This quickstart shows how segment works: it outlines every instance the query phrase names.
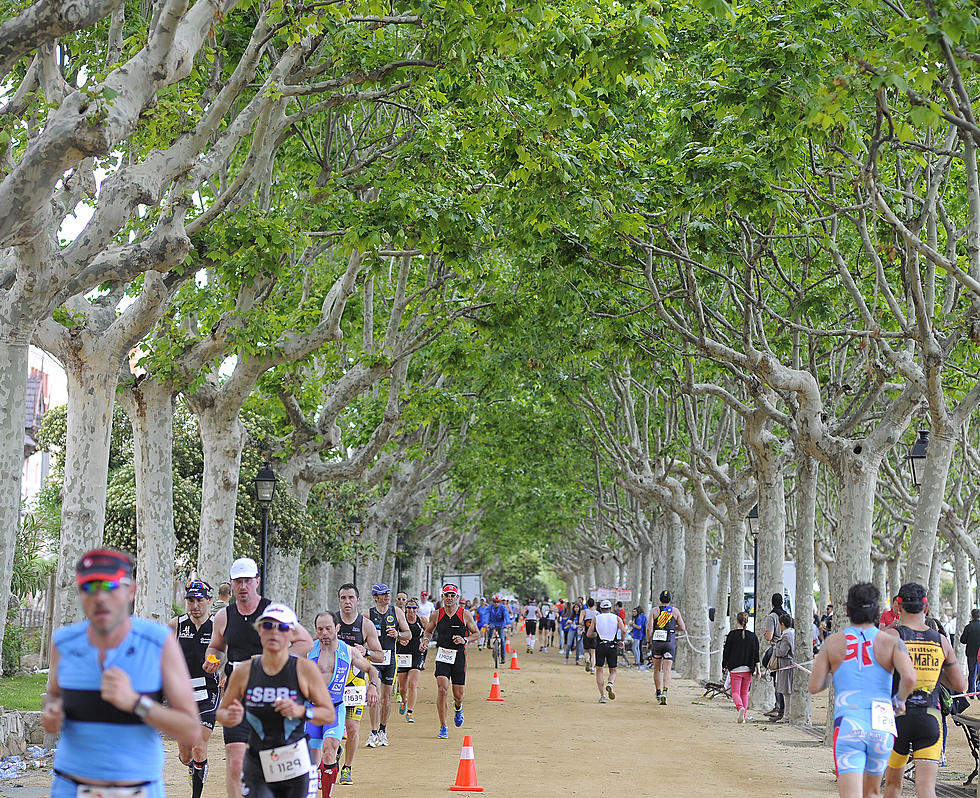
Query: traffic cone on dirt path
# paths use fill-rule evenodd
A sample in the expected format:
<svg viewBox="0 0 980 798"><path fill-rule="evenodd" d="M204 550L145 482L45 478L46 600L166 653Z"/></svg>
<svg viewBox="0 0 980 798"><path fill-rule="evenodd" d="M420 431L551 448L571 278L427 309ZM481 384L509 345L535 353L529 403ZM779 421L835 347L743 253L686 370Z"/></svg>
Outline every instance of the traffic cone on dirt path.
<svg viewBox="0 0 980 798"><path fill-rule="evenodd" d="M510 644L509 637L505 637L505 653L511 653L512 651Z"/></svg>
<svg viewBox="0 0 980 798"><path fill-rule="evenodd" d="M521 669L518 663L518 658L516 650L511 650L511 661L509 667L510 670L519 670Z"/></svg>
<svg viewBox="0 0 980 798"><path fill-rule="evenodd" d="M486 701L494 701L501 702L504 700L501 695L498 673L495 671L492 676L490 694Z"/></svg>
<svg viewBox="0 0 980 798"><path fill-rule="evenodd" d="M455 784L449 788L453 791L464 791L483 792L484 788L478 785L475 764L475 760L471 737L470 735L465 735L461 752Z"/></svg>

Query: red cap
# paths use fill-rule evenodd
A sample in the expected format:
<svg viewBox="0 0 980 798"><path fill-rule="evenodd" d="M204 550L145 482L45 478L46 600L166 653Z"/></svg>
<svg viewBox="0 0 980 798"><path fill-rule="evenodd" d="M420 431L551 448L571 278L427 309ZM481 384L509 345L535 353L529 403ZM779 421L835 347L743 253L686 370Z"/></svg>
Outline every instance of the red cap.
<svg viewBox="0 0 980 798"><path fill-rule="evenodd" d="M111 549L96 549L83 554L76 566L76 584L81 585L91 581L114 581L132 578L133 569L133 560L129 555L123 552Z"/></svg>
<svg viewBox="0 0 980 798"><path fill-rule="evenodd" d="M447 594L454 595L458 596L460 592L458 587L453 584L447 584L442 587L442 592L444 595Z"/></svg>

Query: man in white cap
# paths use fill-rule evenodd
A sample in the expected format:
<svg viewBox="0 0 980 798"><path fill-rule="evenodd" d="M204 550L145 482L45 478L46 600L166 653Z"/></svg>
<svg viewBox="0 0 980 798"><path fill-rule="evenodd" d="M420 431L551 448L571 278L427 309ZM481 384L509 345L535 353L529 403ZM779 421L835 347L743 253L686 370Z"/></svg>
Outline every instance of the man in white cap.
<svg viewBox="0 0 980 798"><path fill-rule="evenodd" d="M253 559L245 557L233 561L230 573L234 601L214 615L211 643L207 650L204 671L214 674L219 668L219 657L227 651L228 660L225 666L225 677L229 676L237 664L248 661L254 656L262 653L262 644L254 624L271 601L260 595L260 583L257 565ZM246 720L238 724L223 729L226 763L226 790L228 798L241 798L241 774L250 728ZM313 648L313 640L308 631L297 622L290 646L290 653L303 657Z"/></svg>
<svg viewBox="0 0 980 798"><path fill-rule="evenodd" d="M599 602L599 611L586 634L597 639L595 650L595 671L600 703L606 703L606 695L611 699L615 699L614 685L617 673L618 645L617 632L621 632L624 639L627 631L625 623L621 617L611 612L612 604L610 600L604 599ZM609 667L609 679L603 687L603 667Z"/></svg>

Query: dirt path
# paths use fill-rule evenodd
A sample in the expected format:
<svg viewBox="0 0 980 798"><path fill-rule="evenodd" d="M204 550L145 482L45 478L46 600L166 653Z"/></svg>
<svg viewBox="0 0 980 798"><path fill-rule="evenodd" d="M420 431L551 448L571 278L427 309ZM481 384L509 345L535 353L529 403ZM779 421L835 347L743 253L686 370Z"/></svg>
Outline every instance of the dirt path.
<svg viewBox="0 0 980 798"><path fill-rule="evenodd" d="M801 729L759 722L736 725L734 710L726 699L702 700L694 684L675 679L666 708L654 703L651 673L620 670L615 700L600 706L594 678L580 667L562 664L556 654L520 655L521 671L500 671L504 703L487 703L491 673L488 653L475 651L470 655L464 727L450 727L450 740L436 740L435 685L431 671L423 672L415 725L406 724L395 708L389 724L390 747L359 750L354 763L354 787L336 787L334 796L374 795L383 792L403 798L424 798L447 791L455 779L463 733L473 736L478 779L488 794L511 797L566 798L570 796L758 796L836 796L831 751ZM941 779L961 782L973 765L960 729L952 728L948 754L951 767L941 770ZM206 798L224 798L224 768L220 730L215 733L210 750L211 771L205 791ZM189 797L187 774L168 743L166 783L171 798ZM38 791L27 792L0 781L0 795L37 798ZM39 786L47 784L47 776L31 772L16 783ZM821 721L825 711L820 707L814 716Z"/></svg>

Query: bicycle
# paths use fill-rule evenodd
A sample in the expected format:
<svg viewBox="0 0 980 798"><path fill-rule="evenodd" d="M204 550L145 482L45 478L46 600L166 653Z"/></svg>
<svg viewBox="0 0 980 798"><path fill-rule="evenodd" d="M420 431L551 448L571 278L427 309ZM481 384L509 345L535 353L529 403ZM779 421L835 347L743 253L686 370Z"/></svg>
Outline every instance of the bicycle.
<svg viewBox="0 0 980 798"><path fill-rule="evenodd" d="M495 670L504 663L504 650L503 629L500 627L495 627L495 631L491 633L491 648Z"/></svg>

